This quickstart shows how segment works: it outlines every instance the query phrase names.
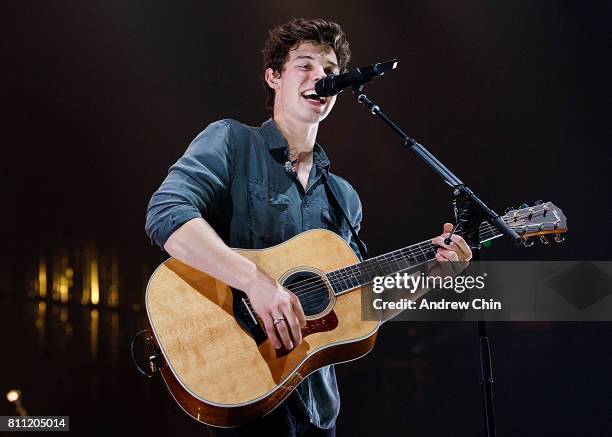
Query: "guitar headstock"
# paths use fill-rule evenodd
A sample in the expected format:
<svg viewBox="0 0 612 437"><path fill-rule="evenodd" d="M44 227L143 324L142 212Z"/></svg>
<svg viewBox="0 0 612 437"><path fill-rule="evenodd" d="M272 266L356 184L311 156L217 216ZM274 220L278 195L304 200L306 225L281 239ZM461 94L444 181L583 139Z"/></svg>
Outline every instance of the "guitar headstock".
<svg viewBox="0 0 612 437"><path fill-rule="evenodd" d="M517 234L523 238L523 244L527 247L533 245L533 241L529 238L538 236L543 244L548 244L547 235L554 235L554 241L558 243L562 242L565 238L561 235L567 232L567 220L561 209L556 206L551 202L536 202L533 206L523 205L517 209L511 210L506 210L506 214L502 218Z"/></svg>

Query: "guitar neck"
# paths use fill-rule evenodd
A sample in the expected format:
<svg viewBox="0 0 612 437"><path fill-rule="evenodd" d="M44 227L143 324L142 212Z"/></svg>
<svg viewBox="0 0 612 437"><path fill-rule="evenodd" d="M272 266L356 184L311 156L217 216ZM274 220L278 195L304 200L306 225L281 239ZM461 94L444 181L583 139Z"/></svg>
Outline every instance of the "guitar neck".
<svg viewBox="0 0 612 437"><path fill-rule="evenodd" d="M338 295L373 282L375 276L389 276L406 270L429 261L435 259L436 248L430 240L426 240L364 261L350 266L327 273L327 277L336 295ZM485 221L480 225L479 232L481 243L494 239L502 235L498 230Z"/></svg>

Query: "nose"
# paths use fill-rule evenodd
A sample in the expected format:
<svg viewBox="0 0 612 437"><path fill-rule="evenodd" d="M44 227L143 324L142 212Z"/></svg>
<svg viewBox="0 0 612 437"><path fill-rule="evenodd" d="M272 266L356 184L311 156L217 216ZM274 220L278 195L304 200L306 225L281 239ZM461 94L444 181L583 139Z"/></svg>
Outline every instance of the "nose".
<svg viewBox="0 0 612 437"><path fill-rule="evenodd" d="M312 70L313 72L313 77L312 77L315 83L324 78L327 76L325 72L323 67L320 65L318 66Z"/></svg>

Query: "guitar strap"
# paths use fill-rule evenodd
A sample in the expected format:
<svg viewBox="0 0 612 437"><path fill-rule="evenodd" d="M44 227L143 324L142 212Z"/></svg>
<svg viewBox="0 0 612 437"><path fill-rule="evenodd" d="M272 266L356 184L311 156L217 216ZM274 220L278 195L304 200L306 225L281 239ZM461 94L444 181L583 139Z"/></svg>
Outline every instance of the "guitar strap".
<svg viewBox="0 0 612 437"><path fill-rule="evenodd" d="M341 215L345 222L347 223L352 235L353 239L356 243L363 260L370 258L365 245L359 237L357 233L340 204L337 197L334 192L329 182L326 170L321 172L323 181L326 191L328 199L331 203L333 208L340 212Z"/></svg>

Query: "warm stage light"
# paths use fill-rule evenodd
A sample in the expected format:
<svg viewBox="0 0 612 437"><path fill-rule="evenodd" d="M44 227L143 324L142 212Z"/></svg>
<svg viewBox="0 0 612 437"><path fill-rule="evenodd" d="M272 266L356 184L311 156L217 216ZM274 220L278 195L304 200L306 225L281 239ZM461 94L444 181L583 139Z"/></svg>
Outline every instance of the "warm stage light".
<svg viewBox="0 0 612 437"><path fill-rule="evenodd" d="M21 393L19 390L14 390L14 389L7 392L6 397L7 400L12 403L13 403L20 399Z"/></svg>

